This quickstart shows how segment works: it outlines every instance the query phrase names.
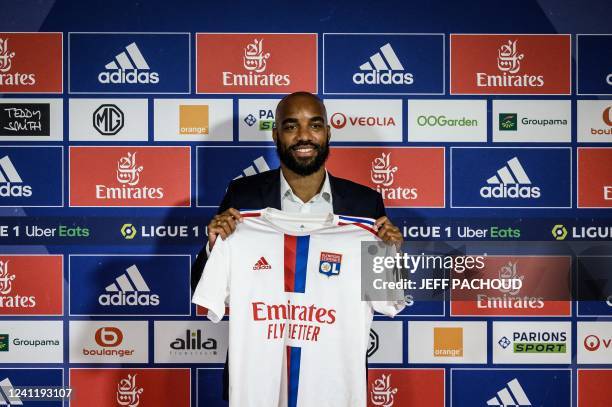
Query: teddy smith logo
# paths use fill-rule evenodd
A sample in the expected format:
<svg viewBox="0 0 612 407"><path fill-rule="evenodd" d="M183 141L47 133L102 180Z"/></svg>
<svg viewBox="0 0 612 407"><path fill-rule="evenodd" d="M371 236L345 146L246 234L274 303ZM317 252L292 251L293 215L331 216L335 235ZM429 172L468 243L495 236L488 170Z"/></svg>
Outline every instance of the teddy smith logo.
<svg viewBox="0 0 612 407"><path fill-rule="evenodd" d="M308 306L292 304L289 299L286 304L267 304L263 302L253 302L252 307L253 321L269 321L267 328L267 339L290 339L317 342L321 330L321 326L326 324L331 325L336 322L336 310L319 307L313 304Z"/></svg>

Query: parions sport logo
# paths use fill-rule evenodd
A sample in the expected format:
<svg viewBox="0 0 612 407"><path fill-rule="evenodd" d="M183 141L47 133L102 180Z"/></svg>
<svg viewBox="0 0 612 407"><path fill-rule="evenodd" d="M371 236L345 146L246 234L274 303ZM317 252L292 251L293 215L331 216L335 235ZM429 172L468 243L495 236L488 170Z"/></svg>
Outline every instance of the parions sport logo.
<svg viewBox="0 0 612 407"><path fill-rule="evenodd" d="M70 201L72 206L190 206L190 147L70 147L70 180L71 192ZM171 163L171 165L159 165L164 162Z"/></svg>

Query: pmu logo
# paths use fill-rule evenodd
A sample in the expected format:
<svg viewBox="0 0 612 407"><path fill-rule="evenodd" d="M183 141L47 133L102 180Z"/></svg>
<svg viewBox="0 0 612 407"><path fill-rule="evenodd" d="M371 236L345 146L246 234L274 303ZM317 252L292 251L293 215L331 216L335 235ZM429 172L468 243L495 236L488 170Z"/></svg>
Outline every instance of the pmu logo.
<svg viewBox="0 0 612 407"><path fill-rule="evenodd" d="M494 198L531 199L535 199L540 198L541 192L539 186L532 186L532 182L521 164L517 157L514 157L507 161L506 165L497 170L497 174L487 179L487 186L483 186L480 190L480 196L487 199Z"/></svg>
<svg viewBox="0 0 612 407"><path fill-rule="evenodd" d="M333 128L338 129L342 129L348 124L359 127L394 127L397 125L394 118L391 116L348 116L344 113L340 112L334 112L330 118L330 123Z"/></svg>
<svg viewBox="0 0 612 407"><path fill-rule="evenodd" d="M398 167L392 164L391 157L391 152L386 153L382 152L380 157L375 158L371 165L371 171L370 175L372 183L374 184L376 189L383 197L383 199L396 199L401 200L418 199L418 192L417 188L405 188L401 186L394 187L395 178Z"/></svg>
<svg viewBox="0 0 612 407"><path fill-rule="evenodd" d="M352 78L354 84L361 85L410 85L414 83L413 73L405 72L405 69L395 52L390 43L386 43L376 52L370 57L368 61L359 66L360 72L356 72Z"/></svg>
<svg viewBox="0 0 612 407"><path fill-rule="evenodd" d="M263 38L255 38L244 47L242 59L243 63L243 67L246 73L236 73L229 71L222 72L222 81L224 86L289 86L291 82L290 74L280 74L272 72L266 72L271 53L266 51L263 44Z"/></svg>
<svg viewBox="0 0 612 407"><path fill-rule="evenodd" d="M126 272L117 277L114 282L105 288L106 293L100 295L98 301L101 306L157 306L160 304L159 295L150 293L152 292L135 264L126 269Z"/></svg>
<svg viewBox="0 0 612 407"><path fill-rule="evenodd" d="M32 187L24 182L16 168L8 155L6 155L0 159L0 197L32 197Z"/></svg>
<svg viewBox="0 0 612 407"><path fill-rule="evenodd" d="M103 104L94 111L93 116L93 127L102 135L115 135L124 127L124 113L120 108L113 104Z"/></svg>
<svg viewBox="0 0 612 407"><path fill-rule="evenodd" d="M151 69L136 43L134 41L125 47L125 50L116 55L113 60L105 65L105 70L99 73L98 77L98 81L103 84L155 84L159 83L159 73L151 70Z"/></svg>

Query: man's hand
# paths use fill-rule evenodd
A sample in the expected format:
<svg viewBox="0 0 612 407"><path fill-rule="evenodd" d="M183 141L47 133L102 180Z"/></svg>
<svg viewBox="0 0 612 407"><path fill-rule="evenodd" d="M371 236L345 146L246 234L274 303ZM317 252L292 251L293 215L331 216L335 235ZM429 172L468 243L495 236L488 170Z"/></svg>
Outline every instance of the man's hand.
<svg viewBox="0 0 612 407"><path fill-rule="evenodd" d="M243 219L239 211L233 208L230 208L219 214L215 215L207 227L208 231L208 242L209 248L211 251L217 238L219 236L224 240L235 231L237 222L242 222Z"/></svg>
<svg viewBox="0 0 612 407"><path fill-rule="evenodd" d="M399 248L403 242L403 237L401 232L399 228L393 225L391 221L385 216L379 218L374 222L377 227L377 234L379 238L385 242L395 244Z"/></svg>

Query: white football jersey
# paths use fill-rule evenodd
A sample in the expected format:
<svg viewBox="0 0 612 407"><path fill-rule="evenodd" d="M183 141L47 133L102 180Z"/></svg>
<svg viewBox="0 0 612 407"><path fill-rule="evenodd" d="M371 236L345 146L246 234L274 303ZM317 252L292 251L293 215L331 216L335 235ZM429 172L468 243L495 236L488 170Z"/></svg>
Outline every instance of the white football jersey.
<svg viewBox="0 0 612 407"><path fill-rule="evenodd" d="M229 327L229 400L231 406L345 407L366 406L366 374L365 357L368 345L370 327L374 310L392 317L404 308L404 299L384 301L362 301L361 296L361 242L380 242L374 231L372 219L316 214L292 214L268 208L260 211L243 212L244 222L238 224L235 232L226 239L217 239L194 294L193 302L208 309L208 318L217 323L224 315L227 304L231 311Z"/></svg>

